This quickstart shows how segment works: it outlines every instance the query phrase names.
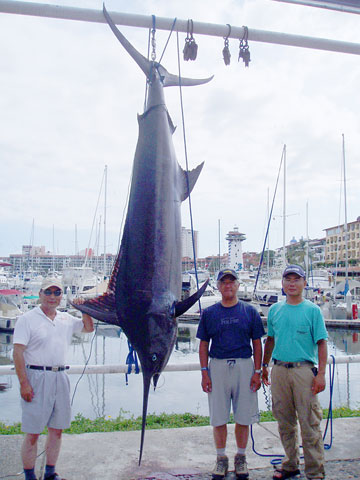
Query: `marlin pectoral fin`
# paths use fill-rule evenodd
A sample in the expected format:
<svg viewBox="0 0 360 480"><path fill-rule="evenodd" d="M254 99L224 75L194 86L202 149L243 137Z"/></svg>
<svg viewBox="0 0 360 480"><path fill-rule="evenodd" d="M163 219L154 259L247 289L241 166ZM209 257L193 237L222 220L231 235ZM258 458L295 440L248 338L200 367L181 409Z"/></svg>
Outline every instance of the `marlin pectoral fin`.
<svg viewBox="0 0 360 480"><path fill-rule="evenodd" d="M200 298L204 292L209 282L209 278L197 292L188 298L183 301L176 304L175 309L175 317L177 317L183 314L195 304Z"/></svg>
<svg viewBox="0 0 360 480"><path fill-rule="evenodd" d="M204 164L204 162L200 164L194 169L190 171L186 171L182 169L181 170L182 175L181 176L181 191L180 195L181 201L184 201L189 195L193 189L196 182L200 174Z"/></svg>
<svg viewBox="0 0 360 480"><path fill-rule="evenodd" d="M107 323L115 325L119 325L118 316L117 318L115 303L115 297L113 294L109 294L105 293L105 294L99 297L86 301L82 304L77 304L70 302L73 307L77 309L83 313L87 314L96 319Z"/></svg>

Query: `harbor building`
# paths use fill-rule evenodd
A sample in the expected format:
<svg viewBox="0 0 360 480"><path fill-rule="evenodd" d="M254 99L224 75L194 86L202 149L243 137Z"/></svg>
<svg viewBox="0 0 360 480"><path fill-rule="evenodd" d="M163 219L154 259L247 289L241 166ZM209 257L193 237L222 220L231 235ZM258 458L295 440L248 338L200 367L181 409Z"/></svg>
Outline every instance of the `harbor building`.
<svg viewBox="0 0 360 480"><path fill-rule="evenodd" d="M52 272L62 272L65 268L72 267L81 267L86 266L91 268L96 272L103 272L106 276L110 274L117 256L109 253L106 254L105 269L104 273L104 254L97 256L89 251L87 256L85 255L56 255L49 252L47 253L41 253L29 254L28 250L26 253L18 254L10 254L8 260L12 265L12 274L20 274L27 271L36 272L42 274L49 274Z"/></svg>
<svg viewBox="0 0 360 480"><path fill-rule="evenodd" d="M193 247L192 230L184 227L182 227L181 230L181 237L182 253L182 257L184 257L193 258L194 254ZM195 254L197 257L198 249L198 231L194 230L194 238Z"/></svg>
<svg viewBox="0 0 360 480"><path fill-rule="evenodd" d="M245 234L239 232L238 227L233 227L235 228L227 233L226 239L228 242L228 266L236 271L239 271L244 269L243 255L242 250L242 243L246 238Z"/></svg>
<svg viewBox="0 0 360 480"><path fill-rule="evenodd" d="M326 235L325 262L329 264L335 264L336 263L344 265L346 260L346 243L347 245L347 255L349 264L354 265L360 264L360 217L357 217L356 221L355 221L325 229Z"/></svg>

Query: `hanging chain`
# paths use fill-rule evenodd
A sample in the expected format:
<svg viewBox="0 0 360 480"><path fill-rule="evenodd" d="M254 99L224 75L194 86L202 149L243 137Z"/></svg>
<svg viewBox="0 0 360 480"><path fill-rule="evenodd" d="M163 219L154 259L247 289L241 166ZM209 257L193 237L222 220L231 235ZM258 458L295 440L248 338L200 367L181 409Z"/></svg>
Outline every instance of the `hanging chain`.
<svg viewBox="0 0 360 480"><path fill-rule="evenodd" d="M229 48L229 37L231 33L231 28L230 24L227 24L227 25L229 29L228 33L226 37L224 37L224 47L222 51L224 61L225 65L229 65L230 63L231 56Z"/></svg>
<svg viewBox="0 0 360 480"><path fill-rule="evenodd" d="M247 26L243 26L244 30L244 33L242 38L240 41L240 47L238 60L239 62L241 57L243 61L245 63L245 67L248 67L251 60L250 57L250 52L248 42L248 28Z"/></svg>
<svg viewBox="0 0 360 480"><path fill-rule="evenodd" d="M151 47L152 45L151 60L154 62L156 59L156 41L155 37L156 29L156 19L155 15L152 15L153 25L153 27L151 31Z"/></svg>

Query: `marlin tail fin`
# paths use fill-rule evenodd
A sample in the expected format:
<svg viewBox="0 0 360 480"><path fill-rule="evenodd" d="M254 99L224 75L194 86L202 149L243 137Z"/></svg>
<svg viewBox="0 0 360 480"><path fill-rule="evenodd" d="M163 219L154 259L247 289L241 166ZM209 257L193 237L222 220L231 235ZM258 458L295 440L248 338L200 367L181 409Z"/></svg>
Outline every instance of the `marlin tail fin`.
<svg viewBox="0 0 360 480"><path fill-rule="evenodd" d="M203 84L209 82L214 76L204 79L181 78L177 75L170 74L166 69L159 64L149 60L136 50L133 46L119 30L116 26L114 22L103 4L103 13L106 20L114 34L125 49L135 61L144 73L148 79L150 79L153 68L157 68L164 87L169 86L190 86Z"/></svg>

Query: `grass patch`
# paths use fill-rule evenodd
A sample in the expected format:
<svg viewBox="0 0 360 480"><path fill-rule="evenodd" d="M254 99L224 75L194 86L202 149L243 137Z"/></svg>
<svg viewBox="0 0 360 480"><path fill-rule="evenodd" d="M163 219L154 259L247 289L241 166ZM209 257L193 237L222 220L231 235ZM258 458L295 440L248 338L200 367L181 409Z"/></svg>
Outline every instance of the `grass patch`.
<svg viewBox="0 0 360 480"><path fill-rule="evenodd" d="M127 412L121 410L119 416L113 419L109 416L97 418L93 420L86 418L81 414L77 414L69 429L64 430L64 433L73 434L99 432L132 431L141 429L142 418L131 415ZM209 425L209 417L190 413L178 414L167 414L163 413L159 415L148 414L147 419L147 429L179 428L188 427L206 426ZM360 409L352 409L345 407L333 408L333 418L360 417ZM12 435L21 433L21 424L18 423L8 426L0 421L0 435ZM260 417L260 422L275 421L271 411L262 411ZM328 409L323 409L324 418L327 418L328 413ZM232 415L229 423L234 423ZM46 434L47 430L45 429L42 433Z"/></svg>

